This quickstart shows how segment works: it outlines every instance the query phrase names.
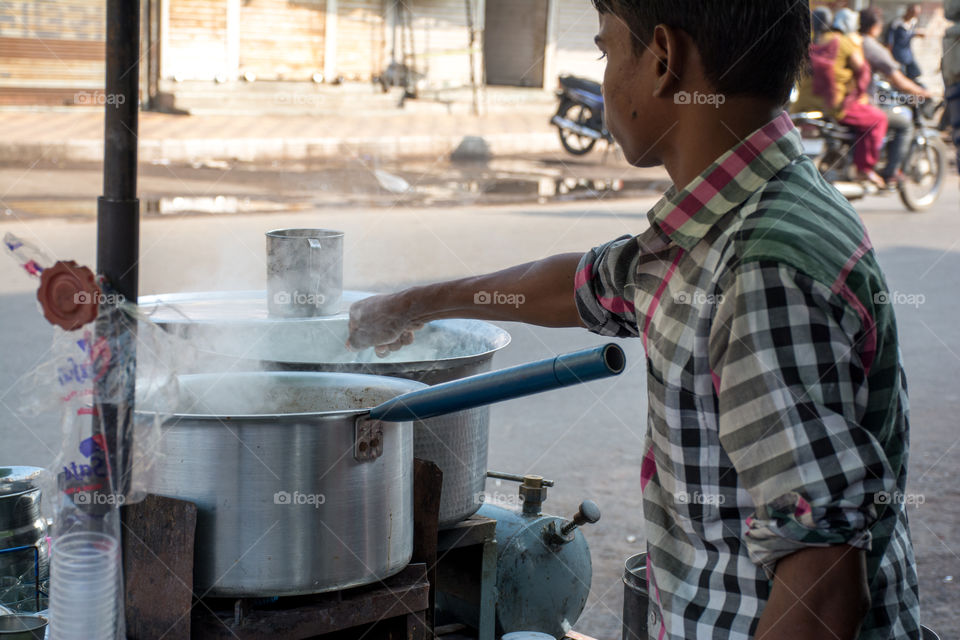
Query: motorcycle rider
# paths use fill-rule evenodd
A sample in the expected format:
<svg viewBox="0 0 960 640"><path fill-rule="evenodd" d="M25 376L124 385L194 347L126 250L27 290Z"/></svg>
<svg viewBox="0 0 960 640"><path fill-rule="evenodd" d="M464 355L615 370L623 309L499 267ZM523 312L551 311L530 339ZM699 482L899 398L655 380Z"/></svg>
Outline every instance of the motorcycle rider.
<svg viewBox="0 0 960 640"><path fill-rule="evenodd" d="M946 89L947 112L948 120L952 128L953 141L957 149L957 157L958 167L960 167L960 0L945 0L945 18L956 23L948 28L944 37L943 46L942 72Z"/></svg>
<svg viewBox="0 0 960 640"><path fill-rule="evenodd" d="M836 13L831 30L810 45L812 75L801 82L798 101L792 108L796 111L820 110L840 123L854 128L859 134L859 140L855 146L854 159L859 179L885 189L887 181L874 171L887 129L887 117L881 110L871 104L868 91L872 76L857 34L859 18L857 13L848 9L841 9Z"/></svg>
<svg viewBox="0 0 960 640"><path fill-rule="evenodd" d="M905 75L891 53L879 40L883 27L882 17L878 9L871 8L860 11L860 33L863 39L863 50L865 59L873 71L887 79L894 88L903 94L914 97L922 101L933 97L931 93ZM880 96L880 107L888 119L888 129L895 135L888 149L887 164L881 173L889 188L895 187L902 174L900 167L908 146L913 129L913 119L911 111L904 105L892 104L883 100L884 96Z"/></svg>

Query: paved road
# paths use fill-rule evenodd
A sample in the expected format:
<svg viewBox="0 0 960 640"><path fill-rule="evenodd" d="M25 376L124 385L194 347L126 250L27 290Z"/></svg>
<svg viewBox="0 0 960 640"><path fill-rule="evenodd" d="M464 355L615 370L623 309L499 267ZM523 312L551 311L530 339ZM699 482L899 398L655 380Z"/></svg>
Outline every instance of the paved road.
<svg viewBox="0 0 960 640"><path fill-rule="evenodd" d="M149 218L143 223L141 280L143 293L263 288L263 231L286 226L334 227L347 231L346 286L353 289L392 290L406 284L484 272L558 252L579 251L622 234L639 232L646 226L645 211L653 199L457 208L351 208L262 215ZM888 275L896 304L911 390L913 423L910 491L925 501L910 511L922 583L926 621L948 638L960 624L960 586L960 490L957 485L960 438L956 428L960 391L954 381L960 378L960 284L960 207L954 181L936 209L922 215L905 213L894 198L874 198L858 204ZM539 474L558 481L545 506L548 512L570 515L583 498L595 499L604 511L601 522L587 529L593 551L594 577L591 599L578 629L605 638L618 637L622 587L619 579L624 558L643 549L643 529L638 477L645 409L643 353L639 341L626 341L629 370L619 379L503 404L493 408L489 467L502 471ZM43 358L53 333L37 311L33 295L35 284L8 261L0 279L0 404L0 463L50 465L60 438L56 417L19 418L11 410L20 405L24 376ZM8 230L41 244L58 257L93 265L95 229L90 219L33 218L20 221L9 215L0 222L0 235ZM553 330L506 324L514 343L495 358L495 366L506 366L603 342L582 330ZM32 179L55 192L58 178L53 170L45 180ZM513 493L514 487L488 485L488 489Z"/></svg>

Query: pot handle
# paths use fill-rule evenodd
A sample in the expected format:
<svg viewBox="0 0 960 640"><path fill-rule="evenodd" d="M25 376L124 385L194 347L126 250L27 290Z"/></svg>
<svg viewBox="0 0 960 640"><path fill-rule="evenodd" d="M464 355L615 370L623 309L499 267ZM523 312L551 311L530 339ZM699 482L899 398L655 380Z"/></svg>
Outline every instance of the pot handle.
<svg viewBox="0 0 960 640"><path fill-rule="evenodd" d="M536 362L456 380L398 396L371 409L369 416L372 420L395 422L421 420L603 378L619 375L625 368L626 359L623 350L616 344L610 343L603 346L567 354Z"/></svg>

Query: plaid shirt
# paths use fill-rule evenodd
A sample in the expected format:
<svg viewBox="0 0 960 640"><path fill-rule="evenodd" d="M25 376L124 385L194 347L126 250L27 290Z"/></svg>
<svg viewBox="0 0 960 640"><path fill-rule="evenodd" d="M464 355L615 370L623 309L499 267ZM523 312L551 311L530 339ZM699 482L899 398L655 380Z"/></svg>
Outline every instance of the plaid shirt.
<svg viewBox="0 0 960 640"><path fill-rule="evenodd" d="M802 152L800 135L784 113L713 163L681 192L673 187L649 213L651 227L639 236L619 238L584 255L576 280L579 313L592 331L606 336L641 337L647 354L648 422L640 471L649 558L651 639L719 639L752 637L771 590L777 560L804 548L846 544L866 550L872 606L862 628L860 639L919 638L917 577L904 503L908 441L908 406L894 317L883 276L867 235L855 211L819 174Z"/></svg>

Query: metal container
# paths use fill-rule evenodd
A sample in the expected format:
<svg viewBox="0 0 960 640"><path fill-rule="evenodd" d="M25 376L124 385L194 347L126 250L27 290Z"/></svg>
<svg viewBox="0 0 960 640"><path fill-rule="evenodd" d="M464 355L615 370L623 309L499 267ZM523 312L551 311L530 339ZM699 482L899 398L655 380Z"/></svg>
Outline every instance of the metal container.
<svg viewBox="0 0 960 640"><path fill-rule="evenodd" d="M343 232L321 229L284 229L266 232L268 307L270 314L280 317L311 317L338 314L343 288Z"/></svg>
<svg viewBox="0 0 960 640"><path fill-rule="evenodd" d="M11 467L0 467L0 551L17 548L27 548L20 551L0 553L0 604L17 605L21 599L20 594L26 590L33 592L37 585L36 577L38 562L41 582L47 578L48 566L45 550L46 527L40 511L41 491L38 484L42 468L15 466ZM33 552L33 548L39 548L39 561Z"/></svg>
<svg viewBox="0 0 960 640"><path fill-rule="evenodd" d="M223 375L191 375L180 378L185 408L165 426L162 448L150 489L154 493L188 500L198 505L194 583L199 594L214 596L294 595L337 590L383 579L404 568L412 554L412 424L388 422L383 429L383 455L374 461L360 462L353 455L355 440L354 413L425 385L410 381L380 377L314 373L244 373Z"/></svg>
<svg viewBox="0 0 960 640"><path fill-rule="evenodd" d="M203 595L241 596L288 595L336 590L376 581L394 573L408 562L412 552L413 490L412 419L428 418L621 374L625 367L624 353L616 344L607 345L431 387L408 380L340 373L274 372L230 374L198 374L181 377L181 408L168 421L150 487L151 492L192 501L198 506L194 582ZM145 420L160 410L141 402L137 409Z"/></svg>
<svg viewBox="0 0 960 640"><path fill-rule="evenodd" d="M649 594L647 578L647 553L640 553L627 559L623 575L624 593L622 624L622 640L648 640L648 612Z"/></svg>
<svg viewBox="0 0 960 640"><path fill-rule="evenodd" d="M141 299L141 305L158 322L186 338L206 355L196 359L192 372L267 370L346 372L399 377L433 385L490 371L494 354L509 344L511 335L492 324L475 320L444 320L432 322L416 333L415 343L380 359L369 350L358 355L345 349L348 318L344 312L335 317L294 320L270 320L264 308L264 292L225 292L193 294L168 294ZM471 516L481 506L476 497L484 491L489 437L489 408L481 407L414 423L414 456L435 462L444 474L440 510L440 527L448 527ZM345 312L350 304L371 294L346 291L340 311Z"/></svg>
<svg viewBox="0 0 960 640"><path fill-rule="evenodd" d="M37 615L6 614L0 616L0 639L5 640L42 640L44 639L48 622L47 618Z"/></svg>
<svg viewBox="0 0 960 640"><path fill-rule="evenodd" d="M586 604L592 579L592 566L590 552L586 539L581 531L575 531L567 543L560 545L546 543L545 534L551 527L560 527L568 522L564 518L542 514L530 515L490 504L483 504L479 515L497 520L497 586L496 629L498 635L518 629L525 629L549 634L557 638L561 638L578 619Z"/></svg>

